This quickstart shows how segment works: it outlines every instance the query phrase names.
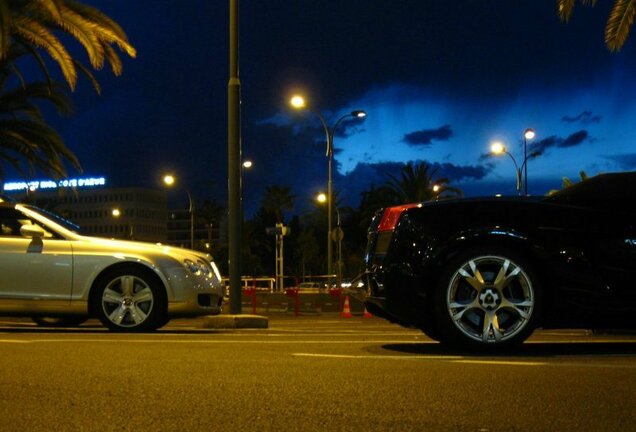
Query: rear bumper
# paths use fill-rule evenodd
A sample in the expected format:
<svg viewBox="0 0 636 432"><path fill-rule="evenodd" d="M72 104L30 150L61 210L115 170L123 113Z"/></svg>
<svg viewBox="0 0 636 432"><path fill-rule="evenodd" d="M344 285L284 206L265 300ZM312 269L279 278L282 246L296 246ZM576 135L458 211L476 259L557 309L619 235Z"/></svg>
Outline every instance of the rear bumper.
<svg viewBox="0 0 636 432"><path fill-rule="evenodd" d="M384 275L380 272L366 271L358 276L351 282L351 287L345 290L345 294L349 295L364 303L367 310L374 315L405 326L410 326L413 324L402 318L399 313L396 314L391 308L386 295L386 290L383 283Z"/></svg>

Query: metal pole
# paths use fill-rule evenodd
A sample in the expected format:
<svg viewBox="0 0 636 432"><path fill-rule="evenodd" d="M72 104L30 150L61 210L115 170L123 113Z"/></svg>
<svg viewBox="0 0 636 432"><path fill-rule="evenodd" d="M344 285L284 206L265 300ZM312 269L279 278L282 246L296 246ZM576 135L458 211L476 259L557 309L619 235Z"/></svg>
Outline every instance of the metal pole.
<svg viewBox="0 0 636 432"><path fill-rule="evenodd" d="M194 213L193 200L191 194L187 189L186 191L189 201L190 225L190 249L194 249Z"/></svg>
<svg viewBox="0 0 636 432"><path fill-rule="evenodd" d="M527 164L527 141L526 134L524 131L524 191L525 195L528 195L528 189Z"/></svg>
<svg viewBox="0 0 636 432"><path fill-rule="evenodd" d="M229 237L229 258L230 313L239 315L242 311L241 300L241 257L240 252L242 219L241 206L240 162L241 158L240 123L240 91L239 68L239 40L238 36L239 12L239 0L230 0L229 18L230 22L229 52L230 62L228 89L228 195Z"/></svg>
<svg viewBox="0 0 636 432"><path fill-rule="evenodd" d="M332 212L333 200L332 177L333 144L333 136L330 132L328 135L328 187L327 195L328 205L328 218L327 241L327 264L328 284L331 285L332 265L332 241L331 237L332 227ZM331 289L331 286L327 287Z"/></svg>

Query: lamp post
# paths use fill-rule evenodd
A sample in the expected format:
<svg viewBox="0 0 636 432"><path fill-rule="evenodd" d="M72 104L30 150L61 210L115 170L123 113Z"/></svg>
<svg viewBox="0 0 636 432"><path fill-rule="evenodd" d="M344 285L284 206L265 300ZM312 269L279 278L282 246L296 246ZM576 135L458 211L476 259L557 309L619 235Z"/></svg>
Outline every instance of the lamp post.
<svg viewBox="0 0 636 432"><path fill-rule="evenodd" d="M515 167L516 177L516 187L518 195L522 194L521 193L521 180L522 182L521 171L522 171L519 167L515 159L511 153L507 151L506 147L502 143L498 142L494 142L491 146L491 152L496 155L507 154L511 158L513 162Z"/></svg>
<svg viewBox="0 0 636 432"><path fill-rule="evenodd" d="M337 206L335 208L337 218L336 227L335 229L331 231L331 240L338 243L337 254L337 264L336 273L337 287L341 287L342 277L342 241L344 237L344 232L341 226L341 218L339 210ZM319 193L316 197L317 201L322 204L328 201L327 195L324 193Z"/></svg>
<svg viewBox="0 0 636 432"><path fill-rule="evenodd" d="M186 189L186 193L188 198L189 204L190 226L190 249L194 249L194 214L193 199L191 193ZM166 186L171 187L175 184L176 180L174 176L170 174L164 176L163 181Z"/></svg>
<svg viewBox="0 0 636 432"><path fill-rule="evenodd" d="M111 214L115 219L119 219L123 215L122 211L118 208L114 208L111 210ZM134 238L134 226L132 220L131 223L126 227L130 229L127 235L127 237L131 240L135 239Z"/></svg>
<svg viewBox="0 0 636 432"><path fill-rule="evenodd" d="M535 131L531 128L527 128L524 132L524 160L522 166L523 171L524 169L524 191L525 195L528 195L528 184L527 163L528 159L527 148L527 141L533 139L535 136Z"/></svg>
<svg viewBox="0 0 636 432"><path fill-rule="evenodd" d="M327 251L327 273L329 277L332 275L332 241L331 237L332 233L333 195L332 182L333 143L335 130L343 120L349 117L358 118L362 118L366 117L366 112L361 110L356 110L344 115L337 120L330 129L324 117L320 112L307 107L305 100L301 95L296 95L291 98L290 103L295 109L303 109L307 108L318 117L324 129L326 140L326 155L328 159L328 179L327 202L328 208Z"/></svg>

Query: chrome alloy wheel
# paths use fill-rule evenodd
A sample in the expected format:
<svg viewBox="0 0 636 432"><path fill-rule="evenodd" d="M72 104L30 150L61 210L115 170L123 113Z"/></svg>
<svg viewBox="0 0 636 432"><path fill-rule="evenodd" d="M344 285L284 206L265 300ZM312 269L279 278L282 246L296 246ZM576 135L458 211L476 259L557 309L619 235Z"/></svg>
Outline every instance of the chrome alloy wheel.
<svg viewBox="0 0 636 432"><path fill-rule="evenodd" d="M459 267L453 274L448 285L446 300L447 309L453 323L462 334L473 340L483 343L501 343L514 338L528 325L534 309L536 300L534 291L530 277L522 268L508 258L488 255L472 258Z"/></svg>
<svg viewBox="0 0 636 432"><path fill-rule="evenodd" d="M101 305L105 315L110 322L119 327L126 328L132 328L140 326L145 322L152 311L154 304L154 296L151 288L145 280L133 275L121 275L110 281L106 286L101 297Z"/></svg>

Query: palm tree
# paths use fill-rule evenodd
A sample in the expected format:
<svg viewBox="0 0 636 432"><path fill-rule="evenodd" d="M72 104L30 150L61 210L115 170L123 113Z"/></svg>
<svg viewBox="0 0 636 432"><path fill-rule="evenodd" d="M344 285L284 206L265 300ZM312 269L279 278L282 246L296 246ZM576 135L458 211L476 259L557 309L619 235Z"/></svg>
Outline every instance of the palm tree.
<svg viewBox="0 0 636 432"><path fill-rule="evenodd" d="M430 170L430 166L424 162L420 162L415 167L411 161L403 167L399 178L389 175L390 179L387 185L392 192L398 204L414 202L420 202L450 196L461 196L461 191L456 188L448 186L449 179L445 178L432 179L438 169Z"/></svg>
<svg viewBox="0 0 636 432"><path fill-rule="evenodd" d="M69 162L75 169L80 169L79 163L76 157L64 144L62 139L56 131L45 122L36 101L48 101L62 114L70 114L71 106L68 97L59 84L51 83L26 83L15 89L5 90L8 75L0 62L0 159L5 161L21 174L28 177L32 176L37 169L55 178L64 177L66 173L64 161ZM4 178L4 173L0 165L0 180Z"/></svg>
<svg viewBox="0 0 636 432"><path fill-rule="evenodd" d="M130 56L135 58L136 52L121 27L110 18L97 9L72 0L0 0L0 60L9 59L11 50L18 46L32 54L39 64L48 79L50 75L38 50L43 49L58 65L65 79L72 91L75 87L78 70L88 76L99 93L99 86L88 68L72 57L56 33L64 33L73 37L84 47L93 69L100 70L107 61L115 75L121 75L122 63L113 45ZM17 66L12 64L12 68L19 74Z"/></svg>
<svg viewBox="0 0 636 432"><path fill-rule="evenodd" d="M636 12L636 0L615 0L605 29L605 42L610 51L619 51L624 44L629 34ZM559 17L565 22L569 21L573 9L576 2L575 0L557 0ZM597 0L581 0L582 5L590 5L594 6Z"/></svg>
<svg viewBox="0 0 636 432"><path fill-rule="evenodd" d="M284 186L268 186L266 188L265 195L262 202L262 206L265 211L275 216L277 223L283 223L283 210L289 210L293 209L295 196L291 194L291 188Z"/></svg>

